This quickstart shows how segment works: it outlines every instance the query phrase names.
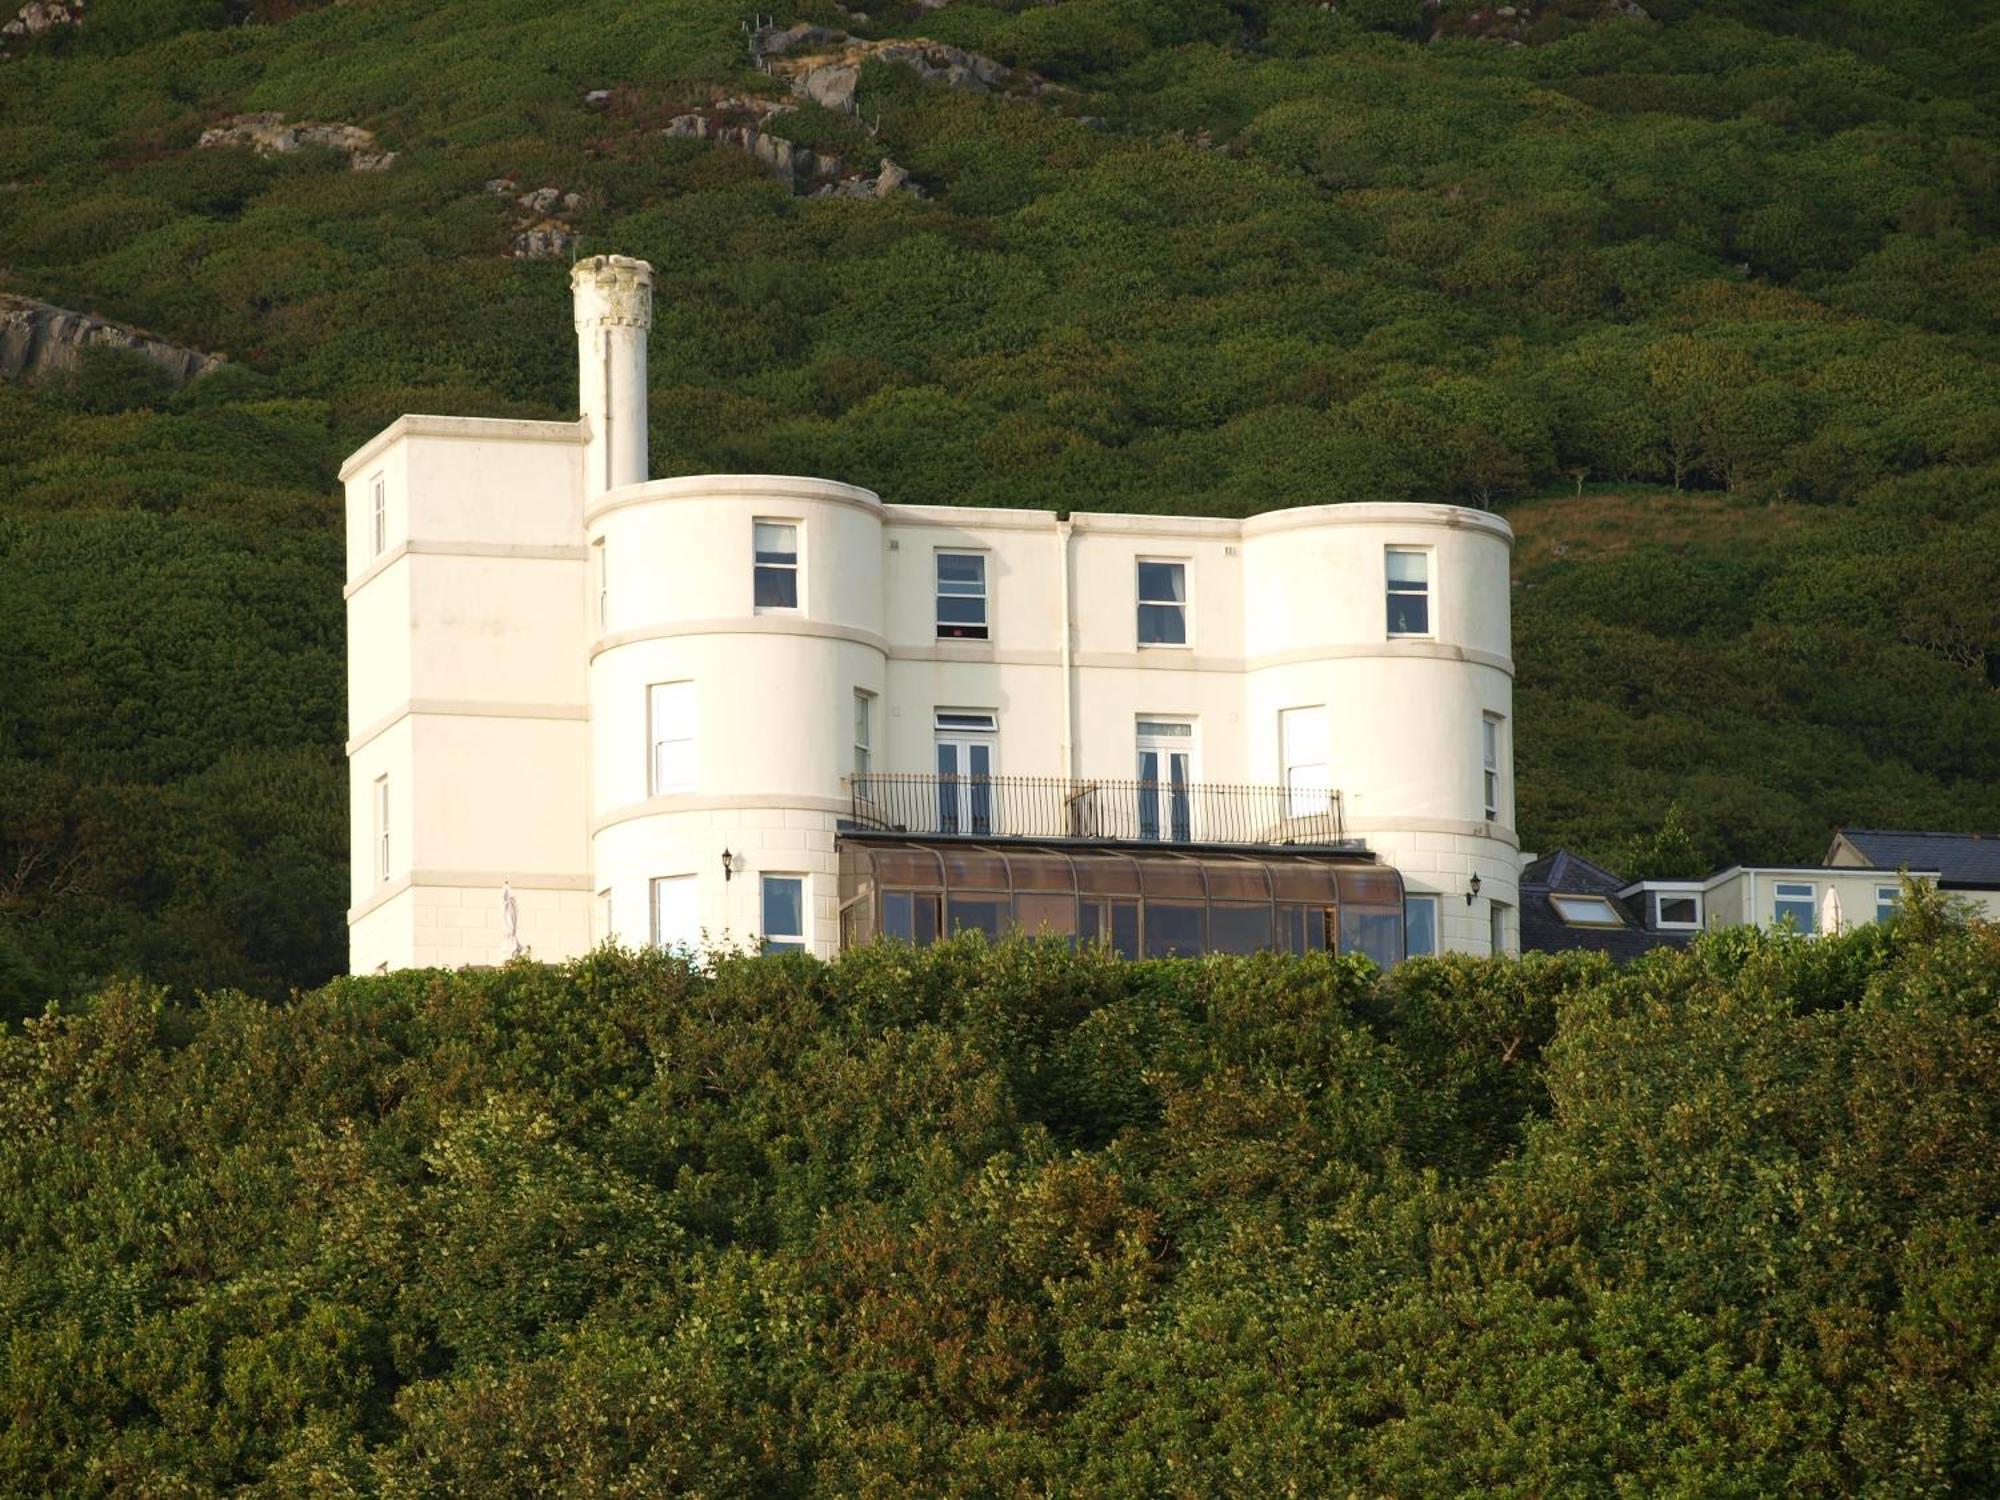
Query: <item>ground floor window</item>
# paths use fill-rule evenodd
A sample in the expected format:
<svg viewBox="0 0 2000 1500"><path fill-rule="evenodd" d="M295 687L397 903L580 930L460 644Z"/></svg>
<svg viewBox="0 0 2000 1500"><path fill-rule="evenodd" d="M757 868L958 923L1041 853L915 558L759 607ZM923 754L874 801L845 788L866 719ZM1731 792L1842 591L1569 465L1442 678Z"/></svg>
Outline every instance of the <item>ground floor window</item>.
<svg viewBox="0 0 2000 1500"><path fill-rule="evenodd" d="M1811 882L1773 882L1773 924L1781 926L1789 919L1799 933L1809 935L1816 931L1816 888Z"/></svg>
<svg viewBox="0 0 2000 1500"><path fill-rule="evenodd" d="M1888 922L1896 916L1900 905L1901 894L1900 887L1896 885L1885 885L1876 887L1876 922Z"/></svg>
<svg viewBox="0 0 2000 1500"><path fill-rule="evenodd" d="M806 949L805 924L805 879L802 875L767 874L762 877L762 945L766 952L797 952Z"/></svg>
<svg viewBox="0 0 2000 1500"><path fill-rule="evenodd" d="M1436 895L1413 895L1405 899L1405 925L1407 954L1411 957L1434 956L1438 951L1438 926L1439 904Z"/></svg>
<svg viewBox="0 0 2000 1500"><path fill-rule="evenodd" d="M698 946L700 935L696 877L692 874L657 878L652 881L651 942L656 948L692 948Z"/></svg>
<svg viewBox="0 0 2000 1500"><path fill-rule="evenodd" d="M1495 956L1502 956L1507 950L1507 921L1508 907L1502 903L1495 901L1489 903L1490 939L1490 951Z"/></svg>

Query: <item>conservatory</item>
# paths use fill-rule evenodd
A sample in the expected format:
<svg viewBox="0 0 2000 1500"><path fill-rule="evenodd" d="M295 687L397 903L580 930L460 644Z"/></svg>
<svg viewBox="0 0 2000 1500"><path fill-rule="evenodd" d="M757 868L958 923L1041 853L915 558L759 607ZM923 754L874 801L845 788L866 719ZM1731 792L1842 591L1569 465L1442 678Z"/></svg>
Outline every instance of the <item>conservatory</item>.
<svg viewBox="0 0 2000 1500"><path fill-rule="evenodd" d="M1181 845L919 839L847 830L840 835L840 929L843 948L885 937L926 945L954 932L976 929L993 941L1010 932L1105 944L1127 958L1322 951L1364 953L1386 968L1405 957L1403 884L1397 871L1364 852Z"/></svg>

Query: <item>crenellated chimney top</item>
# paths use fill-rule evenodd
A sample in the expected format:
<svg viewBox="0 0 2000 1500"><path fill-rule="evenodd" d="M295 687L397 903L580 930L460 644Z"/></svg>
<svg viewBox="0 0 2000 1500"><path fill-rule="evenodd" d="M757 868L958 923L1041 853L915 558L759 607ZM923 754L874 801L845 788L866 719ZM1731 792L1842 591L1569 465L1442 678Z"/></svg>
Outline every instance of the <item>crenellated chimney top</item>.
<svg viewBox="0 0 2000 1500"><path fill-rule="evenodd" d="M600 254L575 264L571 278L579 357L579 406L588 428L585 456L585 493L587 498L620 486L644 482L648 478L647 385L646 342L652 315L653 268L647 262L626 256Z"/></svg>

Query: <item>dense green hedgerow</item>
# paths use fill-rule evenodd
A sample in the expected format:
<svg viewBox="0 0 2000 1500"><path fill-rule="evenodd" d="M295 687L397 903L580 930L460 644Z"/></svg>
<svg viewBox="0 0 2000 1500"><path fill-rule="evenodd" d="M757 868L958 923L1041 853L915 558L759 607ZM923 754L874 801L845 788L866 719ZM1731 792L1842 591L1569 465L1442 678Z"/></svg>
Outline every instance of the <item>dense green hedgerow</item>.
<svg viewBox="0 0 2000 1500"><path fill-rule="evenodd" d="M705 974L669 957L602 952L570 966L343 980L282 1007L221 993L189 1009L129 985L0 1040L1 1468L15 1493L622 1494L1975 1494L2000 1485L2000 1010L2000 929L1951 929L1923 906L1898 924L1822 941L1736 932L1617 971L1601 959L1411 962L1383 981L1360 959L1135 962L1019 944L729 960Z"/></svg>

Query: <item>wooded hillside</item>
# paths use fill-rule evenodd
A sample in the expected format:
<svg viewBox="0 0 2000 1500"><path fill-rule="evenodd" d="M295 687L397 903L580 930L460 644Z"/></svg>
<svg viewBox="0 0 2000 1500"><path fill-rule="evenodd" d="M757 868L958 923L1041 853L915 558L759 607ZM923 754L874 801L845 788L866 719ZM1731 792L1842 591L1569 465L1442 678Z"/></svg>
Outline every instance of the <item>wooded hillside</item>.
<svg viewBox="0 0 2000 1500"><path fill-rule="evenodd" d="M140 354L105 351L38 383L0 382L0 1004L17 1011L117 971L274 994L339 970L346 895L337 460L401 411L567 416L575 408L565 265L573 252L644 255L661 270L652 360L653 472L798 471L867 484L894 501L1231 514L1327 500L1444 499L1503 508L1520 530L1517 754L1523 841L1618 862L1678 804L1703 860L1815 858L1834 824L2000 827L2000 191L2000 21L1946 0L1556 0L1501 10L1403 0L1140 0L795 7L754 38L733 3L491 0L98 0L0 48L0 290L134 325L228 363L180 389Z"/></svg>

